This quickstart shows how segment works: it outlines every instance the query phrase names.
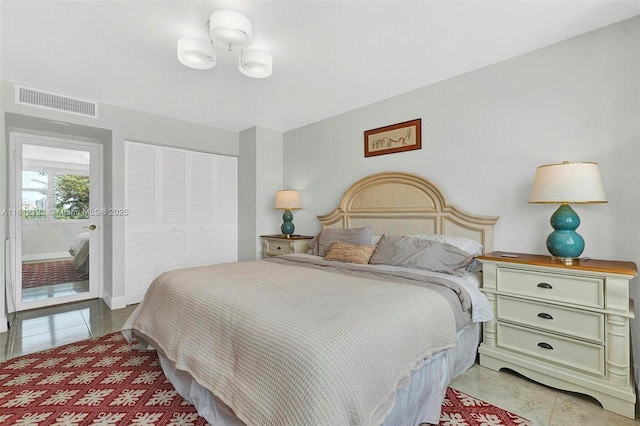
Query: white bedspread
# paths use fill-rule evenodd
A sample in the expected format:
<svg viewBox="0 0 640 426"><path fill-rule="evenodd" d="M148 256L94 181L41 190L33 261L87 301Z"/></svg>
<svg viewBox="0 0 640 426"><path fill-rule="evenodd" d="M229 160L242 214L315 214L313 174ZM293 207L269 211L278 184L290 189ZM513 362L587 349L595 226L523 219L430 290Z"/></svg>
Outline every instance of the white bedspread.
<svg viewBox="0 0 640 426"><path fill-rule="evenodd" d="M84 232L79 234L78 234L74 240L73 245L70 247L69 252L73 257L74 255L72 262L75 268L88 274L89 262L88 264L89 250L89 244L90 236L89 232Z"/></svg>
<svg viewBox="0 0 640 426"><path fill-rule="evenodd" d="M250 425L371 425L380 423L392 407L397 388L406 383L412 371L433 353L453 346L455 342L455 323L451 307L443 296L427 288L343 275L319 270L260 261L250 261L173 271L164 274L155 280L144 299L123 327L153 345L179 369L186 371L228 405L243 422Z"/></svg>

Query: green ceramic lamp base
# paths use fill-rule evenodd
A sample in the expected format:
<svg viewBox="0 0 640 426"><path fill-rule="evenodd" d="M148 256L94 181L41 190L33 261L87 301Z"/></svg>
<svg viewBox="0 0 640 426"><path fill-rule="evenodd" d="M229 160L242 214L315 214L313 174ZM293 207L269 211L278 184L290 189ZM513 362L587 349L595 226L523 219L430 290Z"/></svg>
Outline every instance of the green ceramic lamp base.
<svg viewBox="0 0 640 426"><path fill-rule="evenodd" d="M549 251L553 257L558 259L568 265L567 260L572 262L580 256L583 251L585 246L584 239L575 230L580 224L580 219L576 212L567 204L562 204L554 213L551 218L550 222L554 230L547 238L546 243Z"/></svg>
<svg viewBox="0 0 640 426"><path fill-rule="evenodd" d="M282 217L283 221L283 223L281 226L281 230L282 234L288 237L288 238L294 233L295 227L293 223L292 224L293 216L291 210L285 210Z"/></svg>

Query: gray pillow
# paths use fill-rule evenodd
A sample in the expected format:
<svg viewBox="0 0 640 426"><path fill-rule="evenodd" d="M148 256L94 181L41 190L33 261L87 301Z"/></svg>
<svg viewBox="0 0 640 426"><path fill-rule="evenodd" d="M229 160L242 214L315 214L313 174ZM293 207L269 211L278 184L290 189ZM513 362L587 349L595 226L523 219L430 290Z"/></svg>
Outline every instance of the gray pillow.
<svg viewBox="0 0 640 426"><path fill-rule="evenodd" d="M370 259L369 264L383 264L421 269L460 276L467 272L467 268L472 265L474 257L468 253L450 244L408 236L396 236L385 233L381 238L374 253Z"/></svg>
<svg viewBox="0 0 640 426"><path fill-rule="evenodd" d="M307 253L319 256L325 256L330 246L335 242L345 242L360 245L369 245L371 242L371 226L365 226L367 227L345 229L331 228L325 228L309 242L310 248Z"/></svg>

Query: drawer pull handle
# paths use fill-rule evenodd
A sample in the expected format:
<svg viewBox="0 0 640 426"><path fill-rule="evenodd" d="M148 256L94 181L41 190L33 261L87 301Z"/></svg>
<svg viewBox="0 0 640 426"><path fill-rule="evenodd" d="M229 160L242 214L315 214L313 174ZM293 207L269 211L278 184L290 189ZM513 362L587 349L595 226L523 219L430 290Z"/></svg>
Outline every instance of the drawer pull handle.
<svg viewBox="0 0 640 426"><path fill-rule="evenodd" d="M553 316L547 313L539 313L537 316L540 318L544 319L553 320Z"/></svg>
<svg viewBox="0 0 640 426"><path fill-rule="evenodd" d="M542 283L537 284L537 287L545 289L550 289L554 288L549 284L544 282Z"/></svg>
<svg viewBox="0 0 640 426"><path fill-rule="evenodd" d="M281 247L279 246L278 245L277 250L281 250Z"/></svg>
<svg viewBox="0 0 640 426"><path fill-rule="evenodd" d="M541 342L537 344L538 346L539 347L544 349L553 350L553 348L550 344L542 342Z"/></svg>

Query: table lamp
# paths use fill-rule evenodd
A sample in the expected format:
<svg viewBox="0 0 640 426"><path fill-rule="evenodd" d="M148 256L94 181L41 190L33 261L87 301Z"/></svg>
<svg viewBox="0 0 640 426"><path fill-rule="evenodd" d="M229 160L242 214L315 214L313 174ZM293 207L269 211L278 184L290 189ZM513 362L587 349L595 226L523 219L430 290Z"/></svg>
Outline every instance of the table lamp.
<svg viewBox="0 0 640 426"><path fill-rule="evenodd" d="M559 164L538 166L528 202L532 203L561 204L551 217L550 222L554 230L547 238L546 245L554 261L566 264L578 263L580 254L584 251L584 239L575 230L580 224L579 217L569 204L607 203L607 200L597 162L583 162L571 163L566 161Z"/></svg>
<svg viewBox="0 0 640 426"><path fill-rule="evenodd" d="M292 221L293 217L292 210L302 209L300 194L296 191L292 190L281 190L277 192L275 202L274 208L278 210L285 210L282 216L283 220L283 224L281 226L281 233L289 239L294 232L295 227Z"/></svg>

